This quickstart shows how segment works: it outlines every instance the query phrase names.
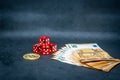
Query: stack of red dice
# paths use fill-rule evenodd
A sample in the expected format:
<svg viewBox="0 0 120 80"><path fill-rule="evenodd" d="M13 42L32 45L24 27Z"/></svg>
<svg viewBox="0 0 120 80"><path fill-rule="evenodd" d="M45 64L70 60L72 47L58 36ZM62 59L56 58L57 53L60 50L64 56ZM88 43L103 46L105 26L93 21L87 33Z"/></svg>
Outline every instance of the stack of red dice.
<svg viewBox="0 0 120 80"><path fill-rule="evenodd" d="M48 36L40 36L39 41L39 43L38 44L34 44L32 48L32 51L35 53L39 54L48 55L57 51L57 44L53 43L50 43L50 37Z"/></svg>

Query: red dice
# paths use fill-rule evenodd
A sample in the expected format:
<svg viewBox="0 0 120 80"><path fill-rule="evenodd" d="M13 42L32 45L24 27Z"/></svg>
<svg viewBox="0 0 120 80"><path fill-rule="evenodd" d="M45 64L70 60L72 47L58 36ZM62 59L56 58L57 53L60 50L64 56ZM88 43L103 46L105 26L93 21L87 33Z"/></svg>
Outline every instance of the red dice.
<svg viewBox="0 0 120 80"><path fill-rule="evenodd" d="M57 44L53 43L50 43L50 39L49 36L40 36L39 41L39 43L38 44L34 44L32 48L32 51L35 53L39 54L48 55L57 51Z"/></svg>
<svg viewBox="0 0 120 80"><path fill-rule="evenodd" d="M57 51L57 44L53 43L50 44L51 49L51 53L52 51L53 53Z"/></svg>
<svg viewBox="0 0 120 80"><path fill-rule="evenodd" d="M32 48L32 50L33 52L38 54L42 52L42 49L39 44L34 44Z"/></svg>
<svg viewBox="0 0 120 80"><path fill-rule="evenodd" d="M48 44L42 43L44 44L40 44L42 49L46 48L50 48L50 44Z"/></svg>
<svg viewBox="0 0 120 80"><path fill-rule="evenodd" d="M43 48L45 49L42 49L42 53L43 55L47 55L51 54L51 49L47 48Z"/></svg>
<svg viewBox="0 0 120 80"><path fill-rule="evenodd" d="M50 40L49 36L41 36L39 39L39 43L42 44L50 44Z"/></svg>

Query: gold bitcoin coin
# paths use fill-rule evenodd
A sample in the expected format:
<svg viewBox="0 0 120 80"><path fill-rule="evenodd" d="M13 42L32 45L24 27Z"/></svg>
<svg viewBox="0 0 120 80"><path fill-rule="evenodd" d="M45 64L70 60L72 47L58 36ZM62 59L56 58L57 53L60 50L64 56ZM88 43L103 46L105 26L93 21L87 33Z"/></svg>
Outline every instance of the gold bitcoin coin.
<svg viewBox="0 0 120 80"><path fill-rule="evenodd" d="M40 55L38 54L32 53L28 53L24 55L23 54L23 58L26 60L36 60L40 58Z"/></svg>

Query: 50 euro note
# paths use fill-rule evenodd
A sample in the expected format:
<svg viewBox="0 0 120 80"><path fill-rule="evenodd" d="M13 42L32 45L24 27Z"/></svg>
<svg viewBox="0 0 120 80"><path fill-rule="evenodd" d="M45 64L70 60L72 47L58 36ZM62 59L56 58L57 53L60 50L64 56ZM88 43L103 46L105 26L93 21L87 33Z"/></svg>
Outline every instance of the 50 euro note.
<svg viewBox="0 0 120 80"><path fill-rule="evenodd" d="M95 43L91 43L89 44L67 44L66 46L70 48L74 48L75 49L72 53L73 55L79 58L79 60L88 59L101 59L108 58L106 59L112 58L114 57L112 57L106 52L102 49Z"/></svg>
<svg viewBox="0 0 120 80"><path fill-rule="evenodd" d="M89 66L89 68L100 70L107 72L108 72L115 66L120 63L120 60L99 60L101 61L96 61L92 62L94 61L90 62L82 62L85 64L88 66Z"/></svg>
<svg viewBox="0 0 120 80"><path fill-rule="evenodd" d="M107 72L108 72L116 65L120 63L120 59L116 59L112 57L106 52L102 49L96 44L95 43L93 44L81 44L83 45L75 44L70 44L66 45L69 47L74 47L78 48L78 47L80 48L72 52L73 56L78 58L78 60L81 60L79 61L85 65L89 66L89 68L91 68L101 70Z"/></svg>
<svg viewBox="0 0 120 80"><path fill-rule="evenodd" d="M111 56L97 45L96 43L91 43L87 44L67 44L56 52L52 58L52 59L59 60L59 61L75 65L80 66L88 67L89 68L101 70L107 72L111 70L112 68L113 67L118 64L120 63L120 60L118 59L116 59Z"/></svg>
<svg viewBox="0 0 120 80"><path fill-rule="evenodd" d="M63 62L75 65L79 65L78 66L82 64L77 60L74 59L73 61L73 58L69 57L73 54L70 53L75 49L72 49L65 47L56 52L52 58L51 59L57 60Z"/></svg>
<svg viewBox="0 0 120 80"><path fill-rule="evenodd" d="M82 47L76 44L73 45L73 44L66 44L67 45L61 48L59 51L56 52L55 54L53 54L54 55L54 57L52 57L52 59L58 60L62 62L69 63L69 64L77 65L77 66L84 66L84 67L88 67L87 65L85 65L79 61L79 55L78 54L73 54L74 51L77 51L79 49L84 47L87 47L86 45L82 45ZM74 55L78 55L78 56L74 56ZM77 46L77 47L76 46ZM89 46L88 47L89 47Z"/></svg>

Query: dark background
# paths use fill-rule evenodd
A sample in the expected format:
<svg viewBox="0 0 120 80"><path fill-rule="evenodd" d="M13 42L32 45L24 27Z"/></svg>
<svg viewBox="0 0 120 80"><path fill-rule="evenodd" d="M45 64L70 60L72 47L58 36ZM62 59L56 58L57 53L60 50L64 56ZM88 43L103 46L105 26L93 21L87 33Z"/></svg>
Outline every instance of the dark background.
<svg viewBox="0 0 120 80"><path fill-rule="evenodd" d="M32 61L27 61L22 58L22 56L26 53L32 52L31 48L33 44L38 43L38 38L42 35L46 35L51 37L51 41L57 43L59 48L63 46L67 43L91 43L95 42L97 43L106 51L112 56L116 58L120 58L119 48L120 44L120 33L119 29L120 25L120 1L118 0L0 0L0 80L27 80L25 79L34 80L119 80L120 70L120 65L118 65L108 73L103 72L82 67L78 67L73 65L68 64L57 61L51 60L49 59L53 56L52 55L48 56L41 56L40 60Z"/></svg>

